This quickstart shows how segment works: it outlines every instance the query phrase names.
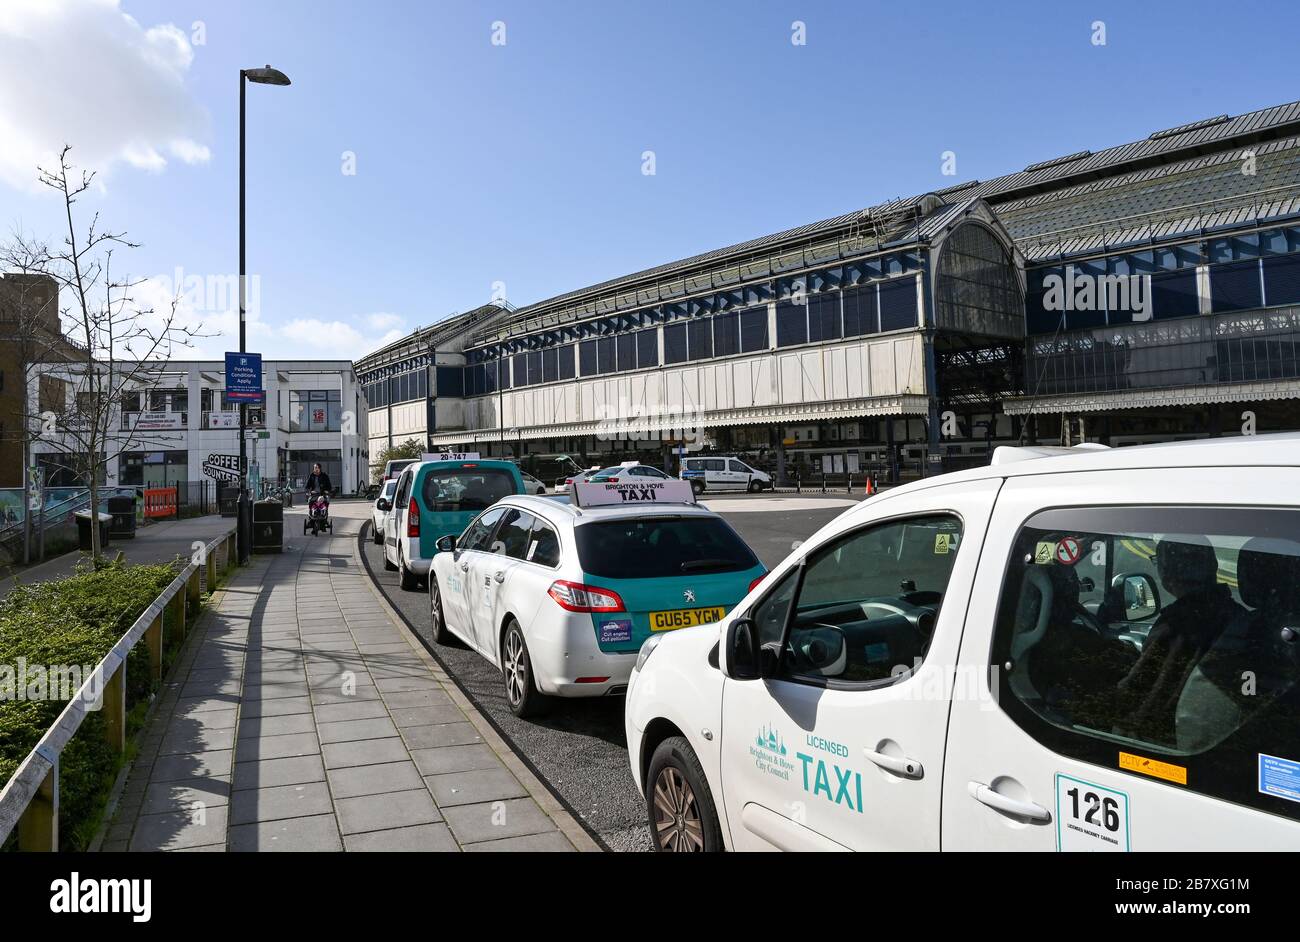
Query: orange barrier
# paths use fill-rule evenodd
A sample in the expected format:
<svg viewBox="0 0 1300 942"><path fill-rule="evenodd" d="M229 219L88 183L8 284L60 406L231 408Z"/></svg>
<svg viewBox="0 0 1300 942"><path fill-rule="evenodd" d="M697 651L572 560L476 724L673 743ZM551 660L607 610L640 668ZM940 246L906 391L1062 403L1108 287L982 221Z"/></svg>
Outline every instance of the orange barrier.
<svg viewBox="0 0 1300 942"><path fill-rule="evenodd" d="M176 517L178 513L178 487L160 488L144 489L144 518Z"/></svg>

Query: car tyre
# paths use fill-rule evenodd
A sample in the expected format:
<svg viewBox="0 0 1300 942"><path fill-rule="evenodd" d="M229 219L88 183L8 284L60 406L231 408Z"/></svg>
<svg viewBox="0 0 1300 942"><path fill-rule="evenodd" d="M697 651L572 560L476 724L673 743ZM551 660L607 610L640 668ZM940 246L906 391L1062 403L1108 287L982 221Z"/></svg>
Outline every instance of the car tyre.
<svg viewBox="0 0 1300 942"><path fill-rule="evenodd" d="M701 765L695 752L684 736L669 737L657 747L651 759L646 778L646 798L648 821L657 852L717 852L724 849L718 814Z"/></svg>
<svg viewBox="0 0 1300 942"><path fill-rule="evenodd" d="M698 480L691 480L691 486L692 490L695 495L698 495L704 492L705 488L705 482Z"/></svg>
<svg viewBox="0 0 1300 942"><path fill-rule="evenodd" d="M385 571L396 571L399 567L390 561L385 551L383 559Z"/></svg>
<svg viewBox="0 0 1300 942"><path fill-rule="evenodd" d="M407 591L413 591L419 589L419 577L414 573L402 562L399 550L399 560L398 564L399 574L399 580L401 589Z"/></svg>
<svg viewBox="0 0 1300 942"><path fill-rule="evenodd" d="M383 531L379 528L374 528L374 532L373 541L375 545L382 546L384 541L383 538Z"/></svg>
<svg viewBox="0 0 1300 942"><path fill-rule="evenodd" d="M431 570L429 582L430 616L431 632L434 642L440 645L447 645L453 643L453 637L446 624L437 580Z"/></svg>
<svg viewBox="0 0 1300 942"><path fill-rule="evenodd" d="M519 623L513 619L508 623L502 643L502 669L508 705L513 713L521 718L537 715L545 710L548 705L548 698L537 688L526 641Z"/></svg>
<svg viewBox="0 0 1300 942"><path fill-rule="evenodd" d="M751 480L748 485L747 489L750 494L757 493L763 488L760 481Z"/></svg>

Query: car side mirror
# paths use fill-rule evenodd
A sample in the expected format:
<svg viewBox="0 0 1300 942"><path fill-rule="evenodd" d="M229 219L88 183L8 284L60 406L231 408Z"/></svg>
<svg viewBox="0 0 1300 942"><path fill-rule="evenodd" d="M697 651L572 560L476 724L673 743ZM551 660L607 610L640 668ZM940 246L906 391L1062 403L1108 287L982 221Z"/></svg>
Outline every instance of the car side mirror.
<svg viewBox="0 0 1300 942"><path fill-rule="evenodd" d="M441 537L435 542L436 549L440 552L454 552L456 548L456 539L455 535L448 534Z"/></svg>
<svg viewBox="0 0 1300 942"><path fill-rule="evenodd" d="M734 680L743 681L760 679L761 675L759 668L760 658L757 642L757 627L751 618L741 617L732 620L728 625L723 649L722 668L724 675Z"/></svg>
<svg viewBox="0 0 1300 942"><path fill-rule="evenodd" d="M728 624L724 646L724 656L721 666L724 674L733 680L753 680L775 676L779 665L779 643L760 644L756 623L748 616L734 619Z"/></svg>
<svg viewBox="0 0 1300 942"><path fill-rule="evenodd" d="M1158 587L1152 577L1145 573L1130 573L1115 574L1111 583L1112 609L1118 612L1123 620L1133 622L1149 620L1159 613L1162 606Z"/></svg>
<svg viewBox="0 0 1300 942"><path fill-rule="evenodd" d="M383 498L379 498L376 503L377 509L383 512L388 512L392 508L391 502Z"/></svg>

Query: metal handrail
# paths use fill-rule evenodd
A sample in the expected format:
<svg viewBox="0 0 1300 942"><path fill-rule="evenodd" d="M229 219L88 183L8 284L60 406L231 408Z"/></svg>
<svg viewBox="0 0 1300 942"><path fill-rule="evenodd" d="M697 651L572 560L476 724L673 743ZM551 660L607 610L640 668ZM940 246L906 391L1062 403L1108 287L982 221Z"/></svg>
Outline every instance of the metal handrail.
<svg viewBox="0 0 1300 942"><path fill-rule="evenodd" d="M220 553L218 572L227 573L237 565L234 527L205 545L201 564L192 560L134 622L67 703L53 726L45 734L0 791L0 844L18 828L18 850L58 851L59 766L61 754L99 698L92 696L98 691L102 700L109 743L118 753L126 749L126 698L125 667L129 653L143 637L148 641L153 678L161 681L164 621L177 621L184 638L187 601L197 608L200 589L200 570L206 570L209 591L215 583L212 574L212 554Z"/></svg>

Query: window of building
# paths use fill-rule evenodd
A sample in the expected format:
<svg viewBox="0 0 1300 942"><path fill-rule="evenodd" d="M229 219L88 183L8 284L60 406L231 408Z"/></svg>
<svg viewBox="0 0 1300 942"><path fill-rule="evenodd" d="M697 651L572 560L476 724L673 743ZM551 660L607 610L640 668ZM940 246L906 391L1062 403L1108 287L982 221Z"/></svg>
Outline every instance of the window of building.
<svg viewBox="0 0 1300 942"><path fill-rule="evenodd" d="M807 309L805 305L788 302L782 302L777 304L776 317L777 346L782 347L806 343L808 339L807 318Z"/></svg>
<svg viewBox="0 0 1300 942"><path fill-rule="evenodd" d="M891 282L882 283L879 288L880 331L887 331L917 327L917 282L914 276Z"/></svg>
<svg viewBox="0 0 1300 942"><path fill-rule="evenodd" d="M740 352L740 318L738 313L725 313L717 315L713 318L713 326L714 354L719 357L730 356Z"/></svg>
<svg viewBox="0 0 1300 942"><path fill-rule="evenodd" d="M341 403L339 390L290 390L290 432L340 431L341 426Z"/></svg>
<svg viewBox="0 0 1300 942"><path fill-rule="evenodd" d="M1195 269L1182 271L1152 274L1150 284L1152 315L1153 319L1161 319L1197 316L1200 308Z"/></svg>
<svg viewBox="0 0 1300 942"><path fill-rule="evenodd" d="M658 329L651 328L635 333L637 352L637 366L641 369L657 366L659 361L658 350Z"/></svg>
<svg viewBox="0 0 1300 942"><path fill-rule="evenodd" d="M632 333L624 333L616 336L616 347L617 369L620 372L635 370L637 366L636 353L636 336Z"/></svg>
<svg viewBox="0 0 1300 942"><path fill-rule="evenodd" d="M867 286L847 288L842 293L844 328L844 337L852 337L872 334L878 331L878 314L876 308L877 287L873 284Z"/></svg>
<svg viewBox="0 0 1300 942"><path fill-rule="evenodd" d="M687 358L687 325L682 323L668 325L663 328L664 344L664 365L670 365L685 362Z"/></svg>
<svg viewBox="0 0 1300 942"><path fill-rule="evenodd" d="M713 318L709 317L702 317L688 322L688 354L691 361L706 359L713 357L713 338L712 334Z"/></svg>
<svg viewBox="0 0 1300 942"><path fill-rule="evenodd" d="M1212 309L1214 313L1262 307L1263 303L1261 285L1260 264L1257 259L1214 266L1210 267L1210 282Z"/></svg>
<svg viewBox="0 0 1300 942"><path fill-rule="evenodd" d="M744 311L740 313L741 329L741 344L740 349L742 353L758 352L767 350L769 346L768 329L768 311L766 306Z"/></svg>
<svg viewBox="0 0 1300 942"><path fill-rule="evenodd" d="M1300 512L1292 508L1093 507L1056 509L1033 516L1018 533L1002 591L991 662L1000 666L998 703L1019 726L1055 753L1114 768L1117 751L1131 750L1187 768L1185 788L1300 820L1300 804L1259 792L1260 756L1296 757L1295 743L1300 741L1300 644L1294 633L1300 622Z"/></svg>
<svg viewBox="0 0 1300 942"><path fill-rule="evenodd" d="M578 343L580 374L585 377L597 374L597 341L593 339Z"/></svg>
<svg viewBox="0 0 1300 942"><path fill-rule="evenodd" d="M612 336L600 337L596 342L597 346L597 359L598 371L601 375L616 372L616 361L615 338Z"/></svg>
<svg viewBox="0 0 1300 942"><path fill-rule="evenodd" d="M1269 305L1279 305L1300 304L1300 255L1281 255L1263 259L1263 269L1265 288L1265 302Z"/></svg>
<svg viewBox="0 0 1300 942"><path fill-rule="evenodd" d="M813 342L839 339L843 336L840 318L840 292L826 292L808 297L808 318L809 340Z"/></svg>
<svg viewBox="0 0 1300 942"><path fill-rule="evenodd" d="M976 222L966 222L955 229L943 244L936 268L935 315L938 326L972 333L1019 338L1024 330L1024 299L1015 265L1008 250L992 230ZM910 306L902 296L903 288L891 289L900 293L886 302L886 285L882 285L881 306L882 331L917 325L916 279L904 279L901 283L913 289Z"/></svg>
<svg viewBox="0 0 1300 942"><path fill-rule="evenodd" d="M575 378L575 368L576 344L569 344L558 348L557 352L559 373L559 380L567 380Z"/></svg>

